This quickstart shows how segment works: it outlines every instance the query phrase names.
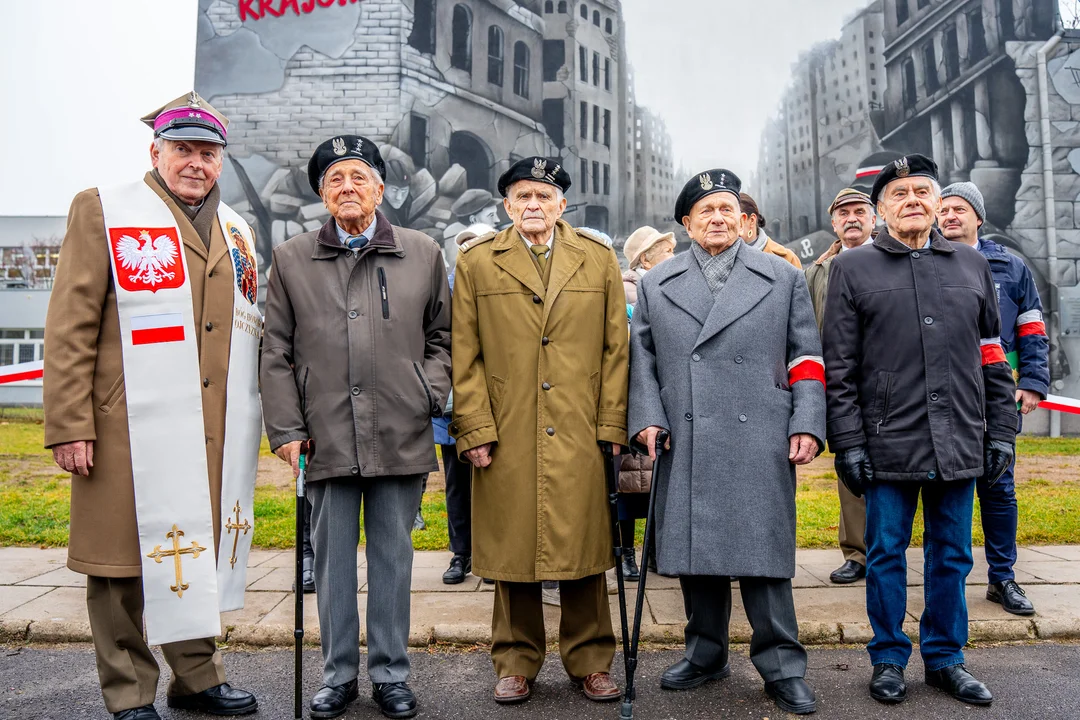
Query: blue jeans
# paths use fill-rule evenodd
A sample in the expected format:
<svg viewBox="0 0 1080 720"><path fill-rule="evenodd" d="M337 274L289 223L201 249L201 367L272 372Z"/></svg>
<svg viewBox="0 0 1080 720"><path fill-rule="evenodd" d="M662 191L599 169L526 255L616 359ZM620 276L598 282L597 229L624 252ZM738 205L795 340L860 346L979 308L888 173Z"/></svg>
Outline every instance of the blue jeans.
<svg viewBox="0 0 1080 720"><path fill-rule="evenodd" d="M867 519L866 531L867 561L866 591L868 615L875 635L867 647L873 664L887 663L906 668L913 646L903 631L907 594L906 582L907 572L905 552L910 543L914 515L922 491L924 526L924 583L925 607L920 622L920 650L927 670L936 670L964 662L963 648L968 640L968 616L965 595L965 581L972 568L971 533L975 480L919 483L879 481L871 485L866 493Z"/></svg>
<svg viewBox="0 0 1080 720"><path fill-rule="evenodd" d="M982 526L985 539L985 556L989 566L988 575L988 583L1001 583L1015 578L1013 567L1017 558L1017 542L1018 512L1014 480L1014 462L993 487L988 486L984 478L979 478L976 484L977 493L980 501Z"/></svg>

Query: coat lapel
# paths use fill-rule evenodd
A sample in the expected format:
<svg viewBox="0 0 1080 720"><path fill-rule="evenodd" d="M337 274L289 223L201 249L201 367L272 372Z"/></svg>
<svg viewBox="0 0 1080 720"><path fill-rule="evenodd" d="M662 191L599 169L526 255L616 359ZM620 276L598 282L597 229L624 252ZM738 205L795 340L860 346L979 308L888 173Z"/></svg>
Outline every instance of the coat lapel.
<svg viewBox="0 0 1080 720"><path fill-rule="evenodd" d="M761 252L748 247L741 247L729 278L718 294L694 346L700 346L722 331L733 322L749 312L770 292L774 276L765 255Z"/></svg>
<svg viewBox="0 0 1080 720"><path fill-rule="evenodd" d="M192 251L205 262L208 257L207 249L188 218L168 194L155 180L152 173L148 172L144 178L144 182L155 192L168 207L174 216L181 235L181 240L188 250Z"/></svg>
<svg viewBox="0 0 1080 720"><path fill-rule="evenodd" d="M553 264L550 270L544 316L544 328L547 324L547 320L559 294L573 275L583 263L585 253L577 234L570 225L562 221L558 221L555 232L555 238L553 243L552 260Z"/></svg>
<svg viewBox="0 0 1080 720"><path fill-rule="evenodd" d="M511 227L496 237L493 241L492 250L496 253L493 262L541 298L545 298L546 292L533 260L522 238L515 228ZM556 269L552 267L552 281Z"/></svg>
<svg viewBox="0 0 1080 720"><path fill-rule="evenodd" d="M704 325L709 315L710 309L713 305L713 298L706 281L691 250L686 250L662 265L662 271L671 275L660 282L661 291L671 302L694 318L700 325ZM659 268L651 272L658 272Z"/></svg>

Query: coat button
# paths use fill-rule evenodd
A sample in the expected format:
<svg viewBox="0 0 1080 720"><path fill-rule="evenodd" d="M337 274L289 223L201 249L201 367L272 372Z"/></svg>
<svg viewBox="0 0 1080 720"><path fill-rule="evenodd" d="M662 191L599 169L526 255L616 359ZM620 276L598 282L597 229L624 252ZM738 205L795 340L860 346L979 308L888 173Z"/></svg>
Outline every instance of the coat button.
<svg viewBox="0 0 1080 720"><path fill-rule="evenodd" d="M920 257L920 253L918 251L914 251L911 253L911 257L914 258L918 258Z"/></svg>
<svg viewBox="0 0 1080 720"><path fill-rule="evenodd" d="M692 358L693 362L697 362L701 360L701 356L697 353L693 353Z"/></svg>
<svg viewBox="0 0 1080 720"><path fill-rule="evenodd" d="M546 391L547 391L551 389L551 385L549 383L545 382L542 385L542 389Z"/></svg>
<svg viewBox="0 0 1080 720"><path fill-rule="evenodd" d="M539 304L543 301L541 299L538 295L534 295L532 299L535 304Z"/></svg>
<svg viewBox="0 0 1080 720"><path fill-rule="evenodd" d="M359 473L359 467L357 466L352 466L351 470L351 474L356 475L360 474Z"/></svg>
<svg viewBox="0 0 1080 720"><path fill-rule="evenodd" d="M556 435L555 434L555 429L552 427L548 427L546 430L547 435L552 436Z"/></svg>
<svg viewBox="0 0 1080 720"><path fill-rule="evenodd" d="M931 393L930 396L931 401L936 401L940 398L939 397L937 393Z"/></svg>
<svg viewBox="0 0 1080 720"><path fill-rule="evenodd" d="M214 270L211 269L208 273L208 277L213 277L214 273Z"/></svg>
<svg viewBox="0 0 1080 720"><path fill-rule="evenodd" d="M936 472L934 471L929 471L927 474L927 478L933 481L936 477Z"/></svg>
<svg viewBox="0 0 1080 720"><path fill-rule="evenodd" d="M358 313L355 311L351 311L347 314L350 319L355 319L358 317Z"/></svg>
<svg viewBox="0 0 1080 720"><path fill-rule="evenodd" d="M455 434L458 432L458 428L459 427L452 423L449 427L450 432Z"/></svg>
<svg viewBox="0 0 1080 720"><path fill-rule="evenodd" d="M548 336L547 338L546 336L542 338L542 344L543 346L547 346L550 342Z"/></svg>
<svg viewBox="0 0 1080 720"><path fill-rule="evenodd" d="M734 363L739 364L743 363L743 357L740 355L736 355L734 358Z"/></svg>
<svg viewBox="0 0 1080 720"><path fill-rule="evenodd" d="M924 324L928 326L933 324L934 323L934 319L930 316L926 316L923 320Z"/></svg>
<svg viewBox="0 0 1080 720"><path fill-rule="evenodd" d="M209 379L208 378L204 378L202 382L204 388L208 387L210 383Z"/></svg>
<svg viewBox="0 0 1080 720"><path fill-rule="evenodd" d="M354 396L358 396L360 393L360 388L355 386L351 388L351 394Z"/></svg>
<svg viewBox="0 0 1080 720"><path fill-rule="evenodd" d="M205 326L206 331L211 331L214 327L212 322L207 322Z"/></svg>
<svg viewBox="0 0 1080 720"><path fill-rule="evenodd" d="M687 421L692 421L693 417L692 413L687 412L684 416Z"/></svg>
<svg viewBox="0 0 1080 720"><path fill-rule="evenodd" d="M740 414L739 417L739 421L744 423L747 422L747 416L744 414Z"/></svg>

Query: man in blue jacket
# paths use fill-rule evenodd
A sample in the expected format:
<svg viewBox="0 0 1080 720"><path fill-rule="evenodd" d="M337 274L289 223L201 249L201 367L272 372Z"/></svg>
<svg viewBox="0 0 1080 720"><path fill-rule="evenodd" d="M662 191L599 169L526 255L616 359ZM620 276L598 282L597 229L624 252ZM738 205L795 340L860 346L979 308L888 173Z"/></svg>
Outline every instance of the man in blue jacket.
<svg viewBox="0 0 1080 720"><path fill-rule="evenodd" d="M988 260L996 288L1001 320L1000 338L1017 382L1016 401L1021 414L1028 414L1047 396L1049 382L1048 341L1043 320L1041 302L1031 271L1020 258L1007 252L1005 247L977 235L985 219L984 199L977 186L969 182L957 182L943 189L939 223L943 234L947 239L975 247ZM1017 504L1014 485L1014 464L992 486L982 477L977 483L985 541L985 554L989 566L987 599L1001 604L1006 611L1018 615L1032 615L1036 610L1016 581L1013 569L1017 556Z"/></svg>

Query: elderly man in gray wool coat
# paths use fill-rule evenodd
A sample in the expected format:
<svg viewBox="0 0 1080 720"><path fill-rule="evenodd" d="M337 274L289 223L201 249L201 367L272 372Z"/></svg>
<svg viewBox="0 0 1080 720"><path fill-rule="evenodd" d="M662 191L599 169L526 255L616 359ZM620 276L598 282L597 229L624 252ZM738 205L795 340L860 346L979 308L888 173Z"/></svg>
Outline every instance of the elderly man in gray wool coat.
<svg viewBox="0 0 1080 720"><path fill-rule="evenodd" d="M664 672L660 686L673 690L689 689L728 675L728 629L731 607L731 577L736 577L753 631L749 656L765 682L765 691L783 711L804 714L814 712L817 698L805 681L806 653L800 642L792 595L796 544L795 465L808 463L822 450L825 431L824 369L814 312L803 275L779 257L747 250L739 239L741 182L731 171L718 169L698 174L684 186L674 210L694 242L689 250L657 267L643 278L631 327L631 362L628 423L631 435L653 455L658 432L670 432L670 452L662 455L656 502L658 568L661 574L679 575L687 618L685 657Z"/></svg>

